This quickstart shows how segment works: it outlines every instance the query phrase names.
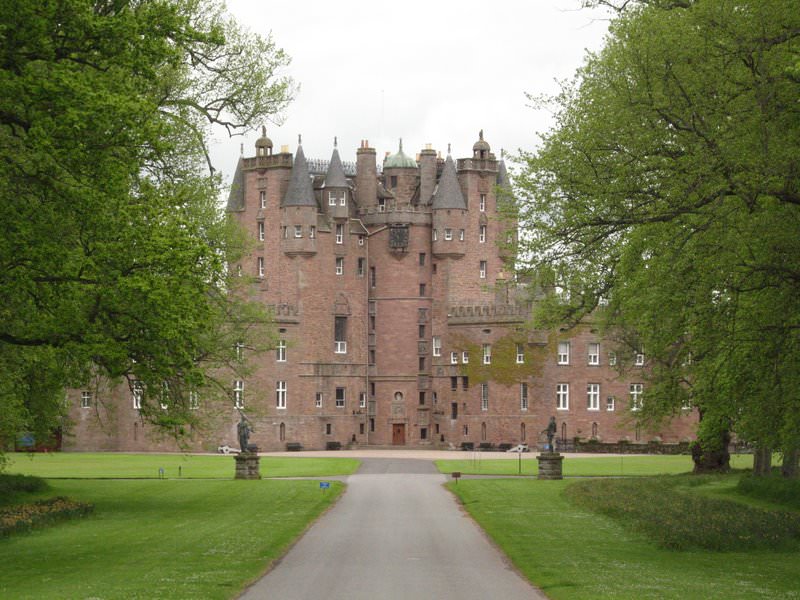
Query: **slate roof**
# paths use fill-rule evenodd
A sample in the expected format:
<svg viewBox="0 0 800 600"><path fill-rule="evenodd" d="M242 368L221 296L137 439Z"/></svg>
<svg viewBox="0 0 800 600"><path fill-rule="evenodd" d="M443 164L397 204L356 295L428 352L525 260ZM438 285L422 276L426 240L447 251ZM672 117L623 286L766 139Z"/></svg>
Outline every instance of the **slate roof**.
<svg viewBox="0 0 800 600"><path fill-rule="evenodd" d="M344 188L348 186L342 163L339 156L338 150L335 146L333 151L327 171L324 183L324 187Z"/></svg>
<svg viewBox="0 0 800 600"><path fill-rule="evenodd" d="M496 182L497 185L505 189L510 189L510 183L507 171L504 160L501 159L498 166L498 170Z"/></svg>
<svg viewBox="0 0 800 600"><path fill-rule="evenodd" d="M298 146L287 191L283 199L281 206L317 206L312 183L307 164L301 145Z"/></svg>
<svg viewBox="0 0 800 600"><path fill-rule="evenodd" d="M448 153L441 176L432 197L432 209L467 209L466 205L457 177L455 166L451 156Z"/></svg>
<svg viewBox="0 0 800 600"><path fill-rule="evenodd" d="M228 212L244 210L244 185L243 164L243 160L240 156L232 181L227 204L226 209Z"/></svg>

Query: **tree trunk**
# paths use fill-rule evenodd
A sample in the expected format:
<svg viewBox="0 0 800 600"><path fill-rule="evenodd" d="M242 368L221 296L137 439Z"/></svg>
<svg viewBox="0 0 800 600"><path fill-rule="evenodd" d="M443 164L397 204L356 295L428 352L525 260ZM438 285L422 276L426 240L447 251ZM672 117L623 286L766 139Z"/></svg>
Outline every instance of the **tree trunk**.
<svg viewBox="0 0 800 600"><path fill-rule="evenodd" d="M764 476L769 475L771 471L772 449L767 447L758 447L754 450L753 459L753 476Z"/></svg>
<svg viewBox="0 0 800 600"><path fill-rule="evenodd" d="M783 477L797 479L799 471L798 464L800 461L800 448L792 448L794 449L785 450L783 456L782 467L781 469Z"/></svg>
<svg viewBox="0 0 800 600"><path fill-rule="evenodd" d="M693 472L696 474L713 473L724 473L730 471L730 456L728 448L728 444L730 437L729 432L725 431L720 434L721 439L711 447L703 447L699 441L694 442L691 447L692 457L694 464Z"/></svg>

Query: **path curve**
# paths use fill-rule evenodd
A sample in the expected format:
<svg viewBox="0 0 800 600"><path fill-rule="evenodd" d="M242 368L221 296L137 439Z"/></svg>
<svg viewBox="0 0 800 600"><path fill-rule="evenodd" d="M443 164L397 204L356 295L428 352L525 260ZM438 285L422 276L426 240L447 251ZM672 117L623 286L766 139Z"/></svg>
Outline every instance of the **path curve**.
<svg viewBox="0 0 800 600"><path fill-rule="evenodd" d="M347 489L336 505L317 521L279 563L266 575L250 587L240 598L247 600L267 599L300 600L322 598L329 600L424 600L484 600L492 598L507 600L526 600L546 598L515 571L469 516L464 513L453 496L442 487L447 478L438 473L430 460L391 458L364 458L358 472L346 478Z"/></svg>

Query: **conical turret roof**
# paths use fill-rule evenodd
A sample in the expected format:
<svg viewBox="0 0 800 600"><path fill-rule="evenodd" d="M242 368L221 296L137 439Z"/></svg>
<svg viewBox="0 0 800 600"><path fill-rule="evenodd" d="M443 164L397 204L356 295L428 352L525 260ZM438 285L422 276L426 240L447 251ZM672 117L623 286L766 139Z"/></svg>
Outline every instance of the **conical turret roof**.
<svg viewBox="0 0 800 600"><path fill-rule="evenodd" d="M244 187L243 164L243 160L240 156L232 181L226 208L227 212L244 210Z"/></svg>
<svg viewBox="0 0 800 600"><path fill-rule="evenodd" d="M282 206L317 206L307 163L302 149L302 145L298 145L291 174L288 188L283 200Z"/></svg>
<svg viewBox="0 0 800 600"><path fill-rule="evenodd" d="M336 142L335 141L333 151L325 178L324 185L325 188L340 188L347 187L347 183L346 178L339 154Z"/></svg>
<svg viewBox="0 0 800 600"><path fill-rule="evenodd" d="M432 201L432 207L434 210L439 209L467 209L457 177L455 166L451 156L448 154L437 186L433 194Z"/></svg>

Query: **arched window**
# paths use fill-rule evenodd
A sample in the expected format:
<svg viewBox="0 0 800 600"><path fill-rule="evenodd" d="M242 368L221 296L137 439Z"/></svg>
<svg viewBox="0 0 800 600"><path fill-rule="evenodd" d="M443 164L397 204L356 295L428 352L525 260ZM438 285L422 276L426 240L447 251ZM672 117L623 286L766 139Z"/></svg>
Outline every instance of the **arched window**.
<svg viewBox="0 0 800 600"><path fill-rule="evenodd" d="M281 422L279 428L279 437L280 441L285 441L285 423Z"/></svg>
<svg viewBox="0 0 800 600"><path fill-rule="evenodd" d="M592 432L591 437L595 440L598 436L598 425L595 421L592 424Z"/></svg>
<svg viewBox="0 0 800 600"><path fill-rule="evenodd" d="M520 438L522 442L526 441L526 426L524 422L520 424Z"/></svg>

